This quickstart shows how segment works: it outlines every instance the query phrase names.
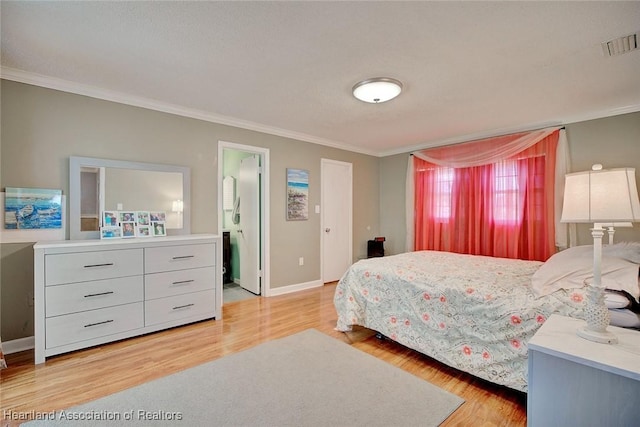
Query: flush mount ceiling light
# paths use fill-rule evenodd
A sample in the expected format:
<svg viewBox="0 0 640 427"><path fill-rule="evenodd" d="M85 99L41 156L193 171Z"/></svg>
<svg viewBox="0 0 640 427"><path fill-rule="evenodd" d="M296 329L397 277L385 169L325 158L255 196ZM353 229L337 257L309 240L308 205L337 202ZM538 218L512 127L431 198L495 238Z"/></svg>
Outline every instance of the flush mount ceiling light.
<svg viewBox="0 0 640 427"><path fill-rule="evenodd" d="M400 94L402 90L402 83L396 79L384 77L378 77L365 80L358 83L353 87L353 95L359 100L370 103L380 103L388 101L394 98Z"/></svg>

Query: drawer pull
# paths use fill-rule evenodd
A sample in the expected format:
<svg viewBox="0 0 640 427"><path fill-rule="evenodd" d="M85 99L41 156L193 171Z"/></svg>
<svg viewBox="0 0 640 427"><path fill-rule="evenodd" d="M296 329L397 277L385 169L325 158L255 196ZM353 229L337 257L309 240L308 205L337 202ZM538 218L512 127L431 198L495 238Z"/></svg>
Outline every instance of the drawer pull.
<svg viewBox="0 0 640 427"><path fill-rule="evenodd" d="M173 307L173 310L176 310L190 307L196 305L193 303L189 304L188 304L180 306Z"/></svg>
<svg viewBox="0 0 640 427"><path fill-rule="evenodd" d="M97 296L101 296L105 295L114 294L114 292L112 291L108 291L106 292L99 293L93 294L89 294L84 296L84 298L94 297Z"/></svg>
<svg viewBox="0 0 640 427"><path fill-rule="evenodd" d="M115 264L113 263L104 263L102 264L97 264L89 265L85 265L84 268L102 267L112 266Z"/></svg>
<svg viewBox="0 0 640 427"><path fill-rule="evenodd" d="M85 328L99 325L113 322L115 320L108 320L100 322L84 325Z"/></svg>
<svg viewBox="0 0 640 427"><path fill-rule="evenodd" d="M186 255L184 256L176 256L171 258L174 260L182 260L196 257L193 255Z"/></svg>
<svg viewBox="0 0 640 427"><path fill-rule="evenodd" d="M172 282L172 285L177 285L191 283L195 281L192 278L191 280L187 280Z"/></svg>

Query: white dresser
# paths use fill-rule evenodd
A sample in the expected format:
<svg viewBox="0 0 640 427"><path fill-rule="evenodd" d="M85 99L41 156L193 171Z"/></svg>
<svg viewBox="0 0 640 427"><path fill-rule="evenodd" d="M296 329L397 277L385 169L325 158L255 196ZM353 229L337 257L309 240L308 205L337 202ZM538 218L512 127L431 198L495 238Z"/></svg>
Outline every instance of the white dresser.
<svg viewBox="0 0 640 427"><path fill-rule="evenodd" d="M624 427L638 425L640 401L640 332L611 326L607 328L618 337L619 344L605 344L593 342L577 336L576 331L585 321L553 314L543 325L528 343L528 374L527 425L544 427L593 426Z"/></svg>
<svg viewBox="0 0 640 427"><path fill-rule="evenodd" d="M34 244L35 348L35 364L43 363L46 357L96 345L210 318L220 319L222 314L222 257L221 240L217 235L196 235L110 240L95 240L43 242Z"/></svg>

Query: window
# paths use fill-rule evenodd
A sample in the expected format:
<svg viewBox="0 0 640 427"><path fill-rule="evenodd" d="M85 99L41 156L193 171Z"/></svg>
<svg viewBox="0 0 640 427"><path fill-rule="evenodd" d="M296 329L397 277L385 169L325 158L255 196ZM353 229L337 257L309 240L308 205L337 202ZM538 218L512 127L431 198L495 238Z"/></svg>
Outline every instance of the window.
<svg viewBox="0 0 640 427"><path fill-rule="evenodd" d="M434 188L435 192L434 198L435 198L434 209L433 216L439 220L446 220L451 218L452 212L451 206L452 208L451 198L454 179L454 168L440 167L442 168L436 168L434 176L435 182Z"/></svg>
<svg viewBox="0 0 640 427"><path fill-rule="evenodd" d="M555 252L554 206L555 168L555 155L558 137L558 132L547 135L521 151L500 157L495 155L496 145L488 144L478 146L474 143L467 146L455 145L450 148L437 148L438 152L429 151L413 158L414 219L413 232L413 250L440 250L461 253L509 258L532 259L544 261ZM483 148L493 156L486 155L487 162L476 158Z"/></svg>
<svg viewBox="0 0 640 427"><path fill-rule="evenodd" d="M493 190L492 195L493 219L495 223L517 224L521 221L522 206L519 206L519 194L520 190L518 171L518 162L514 160L497 163L493 165Z"/></svg>

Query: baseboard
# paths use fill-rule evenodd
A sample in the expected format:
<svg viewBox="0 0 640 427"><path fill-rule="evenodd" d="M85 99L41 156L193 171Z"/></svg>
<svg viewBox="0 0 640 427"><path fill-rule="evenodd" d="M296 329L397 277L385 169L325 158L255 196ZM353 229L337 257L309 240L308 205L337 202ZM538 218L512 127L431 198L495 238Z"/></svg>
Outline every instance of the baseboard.
<svg viewBox="0 0 640 427"><path fill-rule="evenodd" d="M34 336L13 340L2 342L2 350L4 354L10 354L28 350L31 350L35 348L35 340Z"/></svg>
<svg viewBox="0 0 640 427"><path fill-rule="evenodd" d="M297 284L285 286L274 288L272 287L269 292L269 297L287 294L303 290L310 289L323 286L323 282L320 280L313 281Z"/></svg>

